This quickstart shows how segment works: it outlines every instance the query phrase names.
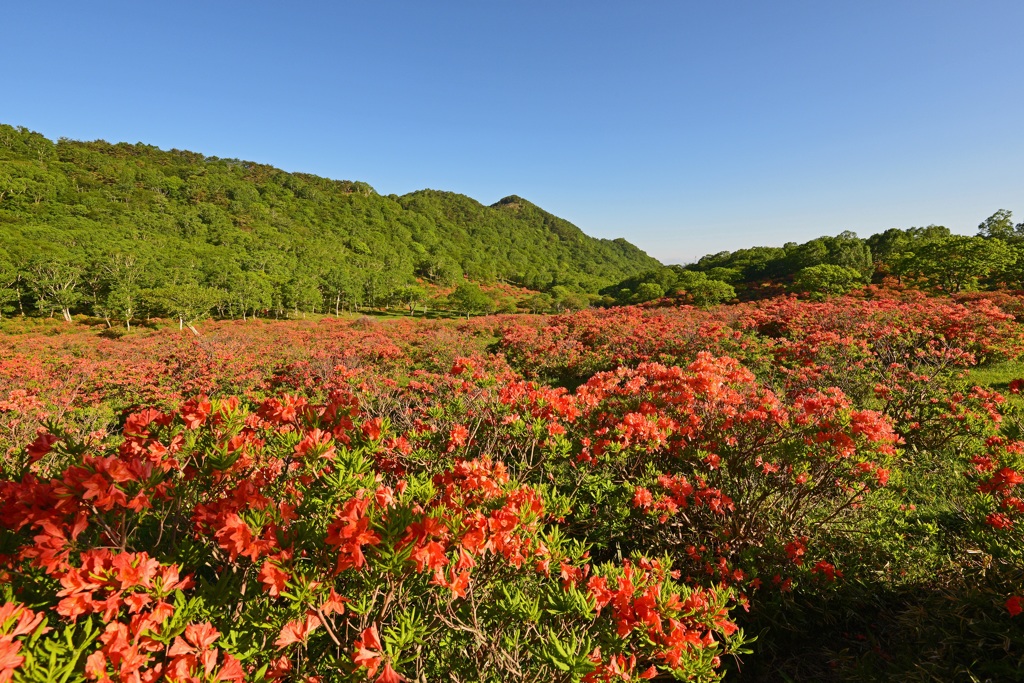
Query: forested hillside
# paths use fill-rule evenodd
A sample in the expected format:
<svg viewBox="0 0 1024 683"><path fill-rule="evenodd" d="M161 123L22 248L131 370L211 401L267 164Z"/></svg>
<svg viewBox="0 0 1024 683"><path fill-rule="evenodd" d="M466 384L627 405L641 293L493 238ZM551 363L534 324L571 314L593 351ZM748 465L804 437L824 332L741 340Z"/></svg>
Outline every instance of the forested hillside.
<svg viewBox="0 0 1024 683"><path fill-rule="evenodd" d="M224 316L256 311L316 310L361 304L381 305L403 295L416 280L451 286L466 279L483 283L500 281L539 291L591 292L658 265L657 261L624 240L598 240L519 197L510 196L489 207L461 194L425 190L402 196L382 196L366 183L334 180L283 171L267 165L136 144L60 140L55 143L29 130L0 124L0 310L108 314L124 319L142 305L157 305L170 315L215 305Z"/></svg>

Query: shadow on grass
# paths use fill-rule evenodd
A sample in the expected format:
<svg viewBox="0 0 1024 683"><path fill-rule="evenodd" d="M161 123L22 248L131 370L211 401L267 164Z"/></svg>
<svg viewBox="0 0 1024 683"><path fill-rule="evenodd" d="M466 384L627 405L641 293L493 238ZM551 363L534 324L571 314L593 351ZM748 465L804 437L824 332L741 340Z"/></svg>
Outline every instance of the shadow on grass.
<svg viewBox="0 0 1024 683"><path fill-rule="evenodd" d="M1012 617L1004 606L1006 585L1023 585L1024 573L1014 577L966 579L947 585L908 585L892 590L853 581L828 594L796 595L784 603L763 605L742 619L745 632L758 637L753 646L754 652L731 664L727 680L750 682L787 681L799 682L894 681L924 682L941 681L1024 681L1024 616Z"/></svg>

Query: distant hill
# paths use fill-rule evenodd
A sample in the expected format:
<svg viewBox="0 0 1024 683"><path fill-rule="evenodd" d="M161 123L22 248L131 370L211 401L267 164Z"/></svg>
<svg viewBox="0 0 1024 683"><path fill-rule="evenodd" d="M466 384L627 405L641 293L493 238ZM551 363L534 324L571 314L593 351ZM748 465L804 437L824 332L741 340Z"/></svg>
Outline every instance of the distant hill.
<svg viewBox="0 0 1024 683"><path fill-rule="evenodd" d="M363 182L331 180L302 173L288 173L268 165L137 144L51 140L25 129L0 124L0 270L24 270L43 261L72 262L82 278L81 295L87 300L125 257L140 265L142 286L194 283L228 292L252 289L261 305L270 299L285 307L338 297L369 302L381 300L415 278L448 285L467 279L484 283L502 281L542 292L560 286L587 294L661 264L625 240L594 239L569 223L514 195L488 207L464 195L432 190L384 196Z"/></svg>

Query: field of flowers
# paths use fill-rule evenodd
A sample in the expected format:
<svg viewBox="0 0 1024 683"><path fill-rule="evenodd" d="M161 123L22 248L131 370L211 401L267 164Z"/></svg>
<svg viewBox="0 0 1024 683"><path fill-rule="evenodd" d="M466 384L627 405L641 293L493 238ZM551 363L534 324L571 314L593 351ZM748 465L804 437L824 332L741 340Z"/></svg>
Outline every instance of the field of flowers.
<svg viewBox="0 0 1024 683"><path fill-rule="evenodd" d="M170 325L110 339L82 322L8 321L0 336L0 681L396 681L863 680L1017 680L1024 662L1024 324L1024 296L995 293L940 298L869 288L858 295L812 303L787 297L711 309L626 307L553 316L489 316L460 321L366 318L206 323L199 338Z"/></svg>

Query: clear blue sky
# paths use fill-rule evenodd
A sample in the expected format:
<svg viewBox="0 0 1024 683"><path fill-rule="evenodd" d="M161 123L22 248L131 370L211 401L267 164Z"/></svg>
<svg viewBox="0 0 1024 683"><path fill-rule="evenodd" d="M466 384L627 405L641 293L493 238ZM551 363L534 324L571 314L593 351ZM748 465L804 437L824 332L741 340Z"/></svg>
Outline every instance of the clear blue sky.
<svg viewBox="0 0 1024 683"><path fill-rule="evenodd" d="M807 239L848 229L865 235L888 228L938 223L967 234L998 208L1012 209L1024 221L1024 13L1022 1L961 1L555 2L479 0L418 2L38 2L6 3L2 14L0 120L57 137L138 142L264 162L289 170L370 182L383 195L428 187L462 192L488 204L508 194L519 194L599 237L624 236L665 262L685 262L708 252Z"/></svg>

